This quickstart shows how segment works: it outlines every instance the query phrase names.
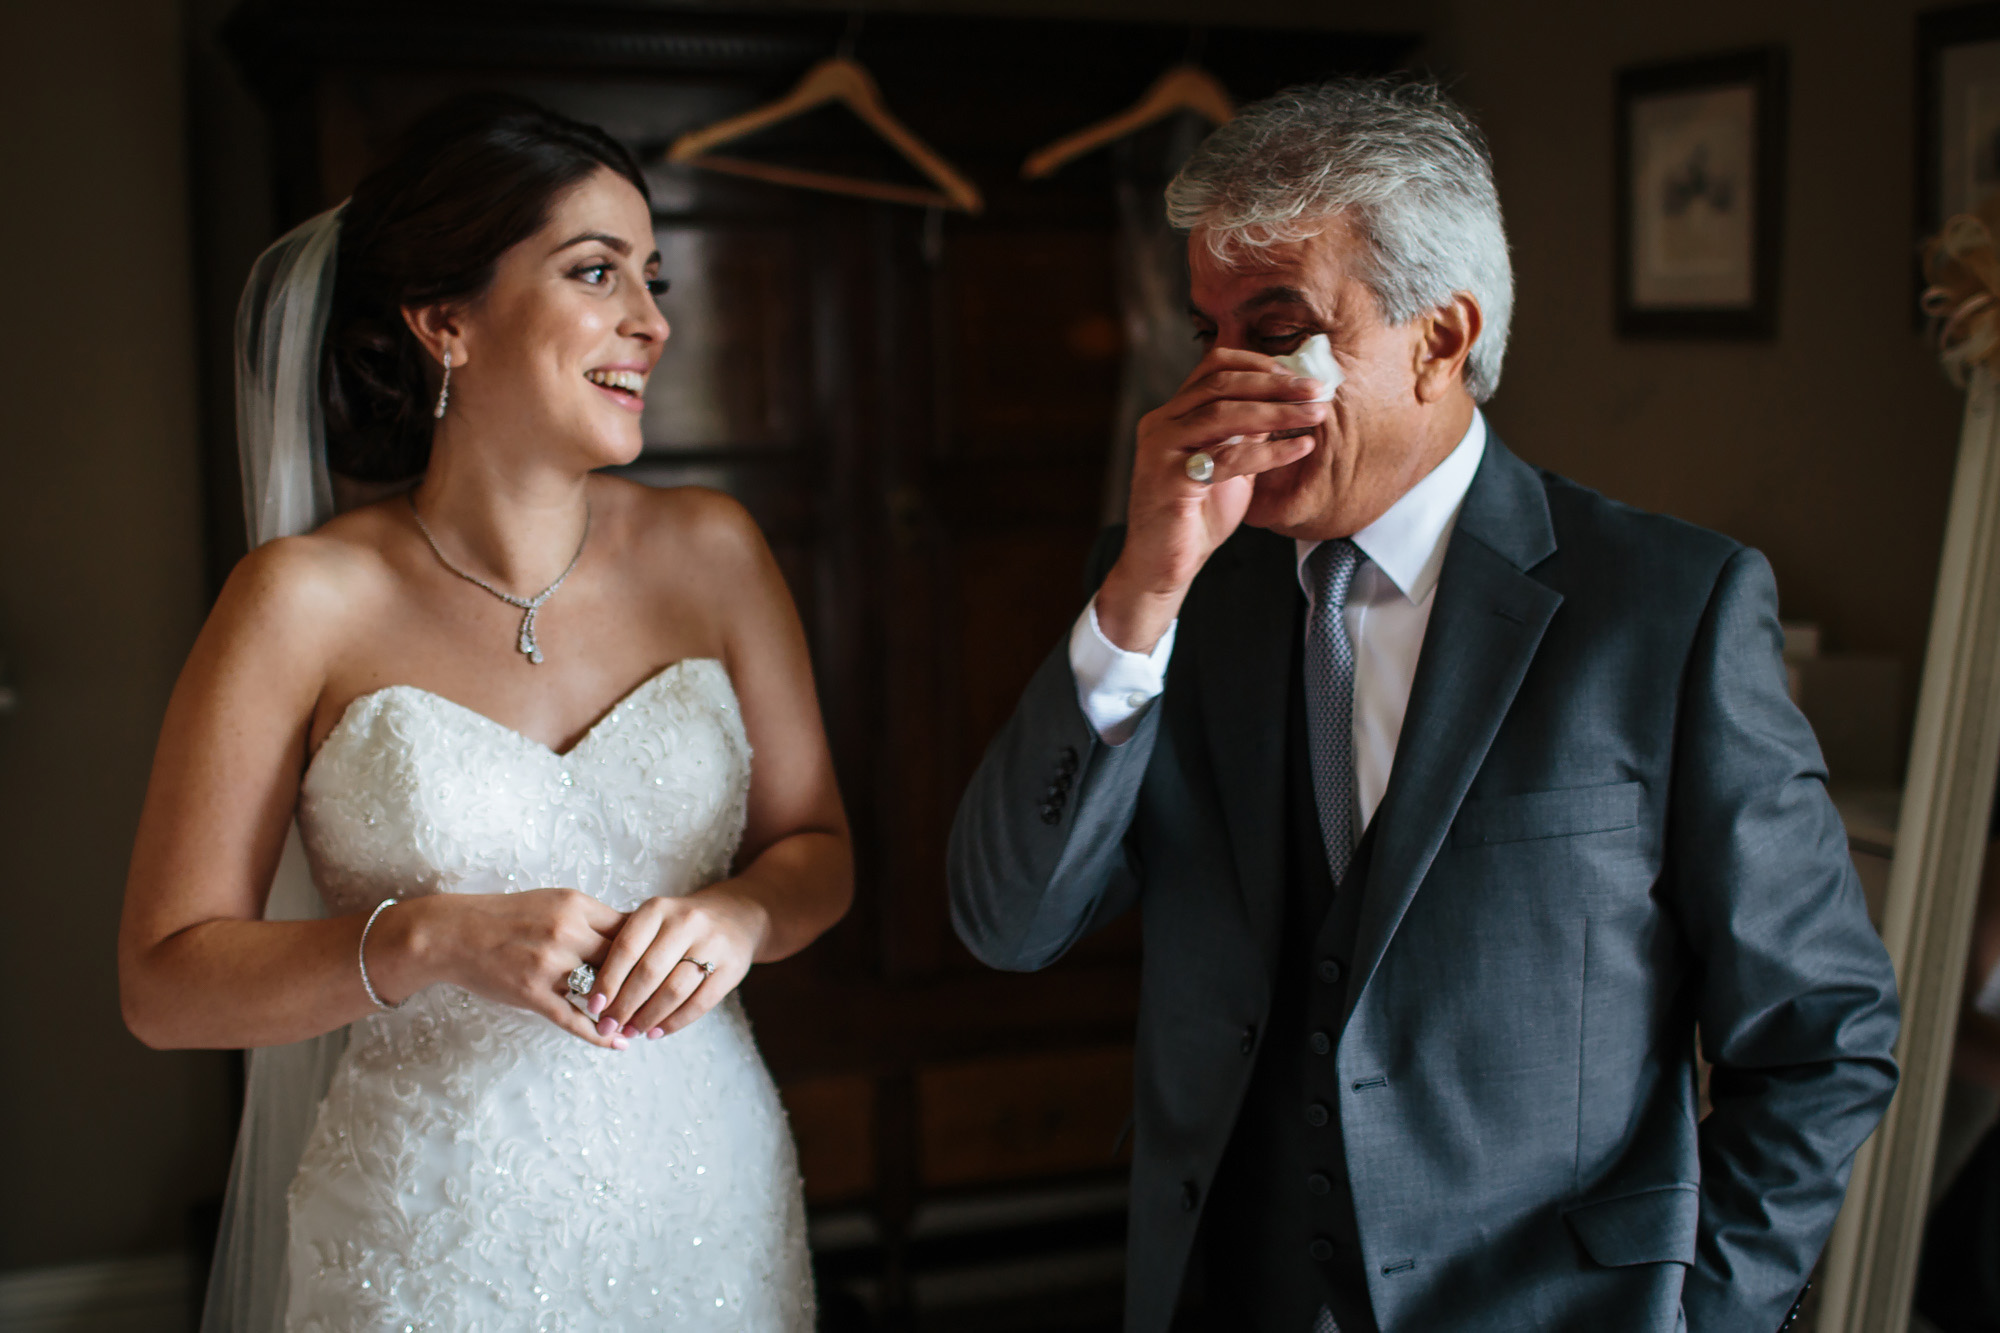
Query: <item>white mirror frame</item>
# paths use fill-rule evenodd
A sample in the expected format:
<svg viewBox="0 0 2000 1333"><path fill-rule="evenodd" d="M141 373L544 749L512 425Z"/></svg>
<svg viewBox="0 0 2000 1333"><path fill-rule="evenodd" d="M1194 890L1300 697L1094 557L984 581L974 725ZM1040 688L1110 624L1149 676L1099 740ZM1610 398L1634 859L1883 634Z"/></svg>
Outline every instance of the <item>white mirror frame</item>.
<svg viewBox="0 0 2000 1333"><path fill-rule="evenodd" d="M1823 1263L1818 1333L1907 1333L1944 1100L1961 1006L1966 962L2000 759L2000 386L1983 366L1971 375L1882 926L1884 940L1896 970L1902 1004L1899 1089L1880 1127L1857 1154L1850 1188Z"/></svg>

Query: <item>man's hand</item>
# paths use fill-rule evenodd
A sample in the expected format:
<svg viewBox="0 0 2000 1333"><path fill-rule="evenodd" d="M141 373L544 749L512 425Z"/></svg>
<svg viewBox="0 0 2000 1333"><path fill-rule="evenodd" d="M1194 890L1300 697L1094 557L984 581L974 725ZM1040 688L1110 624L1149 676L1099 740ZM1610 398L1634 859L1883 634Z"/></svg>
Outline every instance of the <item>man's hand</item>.
<svg viewBox="0 0 2000 1333"><path fill-rule="evenodd" d="M1253 497L1254 475L1299 461L1315 448L1316 434L1274 441L1272 433L1311 429L1327 418L1329 404L1311 400L1322 390L1318 381L1286 374L1271 357L1239 349L1215 348L1204 357L1172 400L1140 419L1124 548L1096 597L1099 626L1110 642L1130 652L1149 652L1176 617L1189 586L1212 553L1240 524ZM1214 460L1213 478L1207 485L1190 479L1185 470L1188 458L1201 450Z"/></svg>

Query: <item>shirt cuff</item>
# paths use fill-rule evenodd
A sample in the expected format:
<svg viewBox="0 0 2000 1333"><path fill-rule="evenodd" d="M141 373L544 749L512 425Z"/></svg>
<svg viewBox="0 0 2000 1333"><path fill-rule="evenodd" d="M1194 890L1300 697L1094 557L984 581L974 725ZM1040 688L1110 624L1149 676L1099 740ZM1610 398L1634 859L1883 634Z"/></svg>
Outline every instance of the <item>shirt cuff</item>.
<svg viewBox="0 0 2000 1333"><path fill-rule="evenodd" d="M1148 654L1124 651L1105 638L1098 621L1094 598L1074 625L1070 638L1069 656L1081 710L1103 742L1115 747L1130 739L1153 701L1163 692L1166 668L1176 636L1178 620L1173 621Z"/></svg>

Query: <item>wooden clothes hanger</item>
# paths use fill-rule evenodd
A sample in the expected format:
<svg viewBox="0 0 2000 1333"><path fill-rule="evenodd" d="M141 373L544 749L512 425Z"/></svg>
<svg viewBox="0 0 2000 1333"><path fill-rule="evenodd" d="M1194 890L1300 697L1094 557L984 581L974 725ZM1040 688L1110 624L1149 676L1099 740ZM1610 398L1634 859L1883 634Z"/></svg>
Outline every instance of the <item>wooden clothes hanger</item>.
<svg viewBox="0 0 2000 1333"><path fill-rule="evenodd" d="M1217 125L1233 119L1234 108L1225 89L1211 74L1188 62L1169 68L1133 106L1115 116L1075 132L1031 154L1024 163L1021 175L1026 179L1045 178L1077 158L1135 132L1180 110L1193 110Z"/></svg>
<svg viewBox="0 0 2000 1333"><path fill-rule="evenodd" d="M890 112L867 69L845 55L835 55L812 68L788 95L772 103L679 136L667 151L666 160L795 187L834 192L890 202L947 208L974 214L983 211L983 199L977 188L919 139ZM843 103L935 185L936 190L795 168L709 152L713 149L831 102Z"/></svg>

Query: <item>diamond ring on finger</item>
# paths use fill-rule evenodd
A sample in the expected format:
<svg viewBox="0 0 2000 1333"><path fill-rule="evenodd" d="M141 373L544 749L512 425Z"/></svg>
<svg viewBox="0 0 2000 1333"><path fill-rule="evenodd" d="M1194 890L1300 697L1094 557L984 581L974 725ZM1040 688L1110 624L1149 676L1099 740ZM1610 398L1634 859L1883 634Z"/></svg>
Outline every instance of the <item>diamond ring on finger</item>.
<svg viewBox="0 0 2000 1333"><path fill-rule="evenodd" d="M587 963L581 963L571 971L566 978L566 999L575 1008L590 1017L589 998L595 986L597 975L595 968Z"/></svg>

